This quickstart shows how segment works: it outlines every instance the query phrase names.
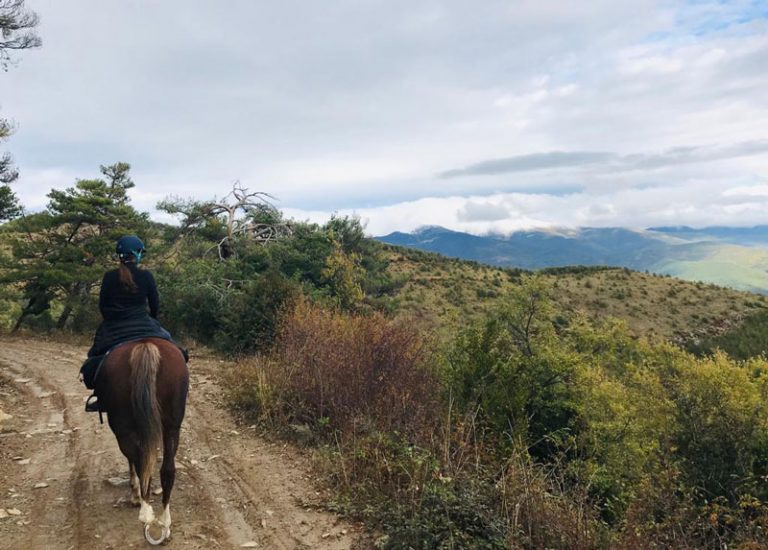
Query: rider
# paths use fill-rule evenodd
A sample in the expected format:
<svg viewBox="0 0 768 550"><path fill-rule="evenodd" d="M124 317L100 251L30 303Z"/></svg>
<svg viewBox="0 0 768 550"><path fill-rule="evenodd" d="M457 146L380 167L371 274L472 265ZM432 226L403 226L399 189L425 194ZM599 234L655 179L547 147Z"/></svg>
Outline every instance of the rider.
<svg viewBox="0 0 768 550"><path fill-rule="evenodd" d="M154 277L150 271L138 267L146 251L143 243L136 235L127 235L118 240L116 250L120 263L119 268L106 272L102 281L99 299L99 307L103 320L96 333L93 345L87 354L89 358L101 356L120 343L146 337L156 337L173 341L170 334L161 325L157 319L159 304L159 297ZM87 410L97 410L96 404L92 402ZM181 350L187 359L186 350Z"/></svg>

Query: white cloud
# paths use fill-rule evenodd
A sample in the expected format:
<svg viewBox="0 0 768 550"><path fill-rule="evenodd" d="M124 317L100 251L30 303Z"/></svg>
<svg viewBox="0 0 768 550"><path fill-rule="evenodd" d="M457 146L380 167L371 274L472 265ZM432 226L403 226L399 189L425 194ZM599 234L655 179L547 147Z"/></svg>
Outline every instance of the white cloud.
<svg viewBox="0 0 768 550"><path fill-rule="evenodd" d="M508 219L510 215L509 209L506 205L487 201L479 202L471 200L466 202L463 206L457 213L457 220L463 222L487 221L489 222Z"/></svg>
<svg viewBox="0 0 768 550"><path fill-rule="evenodd" d="M637 54L633 55L625 51L625 56L620 58L618 69L621 74L636 76L636 75L645 76L656 74L678 73L683 66L682 60L671 56Z"/></svg>
<svg viewBox="0 0 768 550"><path fill-rule="evenodd" d="M721 181L704 181L690 180L672 188L656 187L620 189L599 193L584 191L560 195L552 194L502 193L482 196L425 198L381 207L340 209L333 212L289 209L287 215L299 220L307 219L320 223L330 218L331 214L357 216L367 224L367 232L372 235L382 235L395 231L412 231L423 225L440 225L454 230L477 234L495 233L506 234L523 229L562 227L627 227L639 229L665 225L685 225L697 227L716 225L752 226L766 223L765 213L768 209L768 185L739 186L726 193L719 192L726 184ZM752 190L751 195L743 190Z"/></svg>
<svg viewBox="0 0 768 550"><path fill-rule="evenodd" d="M721 194L725 197L768 197L768 184L757 184L759 185L740 186L727 189Z"/></svg>

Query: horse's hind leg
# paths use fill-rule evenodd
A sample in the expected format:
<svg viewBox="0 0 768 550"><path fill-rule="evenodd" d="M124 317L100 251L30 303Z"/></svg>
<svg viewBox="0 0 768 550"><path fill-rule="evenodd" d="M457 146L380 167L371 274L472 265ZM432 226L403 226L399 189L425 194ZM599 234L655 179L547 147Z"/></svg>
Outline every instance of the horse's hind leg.
<svg viewBox="0 0 768 550"><path fill-rule="evenodd" d="M118 444L121 451L128 459L131 470L131 482L133 485L133 477L137 474L135 466L141 463L141 450L138 444L136 435L129 431L122 433L116 430ZM139 498L139 504L141 508L139 512L139 521L145 524L150 523L154 520L154 512L148 501L148 495L141 495L141 488L139 483L139 489L137 493Z"/></svg>
<svg viewBox="0 0 768 550"><path fill-rule="evenodd" d="M139 506L141 502L141 498L140 481L135 469L134 463L129 460L130 483L131 491L131 504L135 506Z"/></svg>
<svg viewBox="0 0 768 550"><path fill-rule="evenodd" d="M171 517L169 505L172 491L174 485L176 469L175 466L175 457L179 442L179 435L180 429L177 427L171 428L165 427L163 438L163 461L161 467L161 484L163 492L163 511L159 520L159 523L166 527L170 536Z"/></svg>

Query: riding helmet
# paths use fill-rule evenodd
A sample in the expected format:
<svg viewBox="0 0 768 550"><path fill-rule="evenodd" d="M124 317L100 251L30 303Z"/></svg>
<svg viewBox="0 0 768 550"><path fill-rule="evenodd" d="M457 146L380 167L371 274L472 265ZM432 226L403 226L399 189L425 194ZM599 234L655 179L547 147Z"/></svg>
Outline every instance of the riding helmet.
<svg viewBox="0 0 768 550"><path fill-rule="evenodd" d="M117 243L116 252L120 259L128 259L131 255L135 257L137 263L139 263L143 254L145 253L145 248L143 243L136 235L127 235L120 238Z"/></svg>

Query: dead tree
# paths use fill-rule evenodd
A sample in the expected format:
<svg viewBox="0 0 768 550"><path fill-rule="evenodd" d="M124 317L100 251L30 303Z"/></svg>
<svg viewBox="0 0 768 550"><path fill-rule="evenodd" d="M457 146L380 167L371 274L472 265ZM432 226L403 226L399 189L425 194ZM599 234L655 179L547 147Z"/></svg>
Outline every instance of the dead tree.
<svg viewBox="0 0 768 550"><path fill-rule="evenodd" d="M215 201L207 204L207 213L209 217L224 217L226 235L217 243L216 247L220 260L224 260L235 255L235 242L239 239L248 239L259 242L265 243L290 234L290 228L286 224L262 223L250 215L256 212L267 212L275 219L279 218L278 210L273 203L274 197L265 192L251 192L236 181L231 192L220 201Z"/></svg>
<svg viewBox="0 0 768 550"><path fill-rule="evenodd" d="M185 233L191 232L213 219L221 220L225 228L225 235L211 248L206 253L216 250L220 260L225 260L236 255L235 245L237 241L242 240L264 243L290 236L292 232L290 225L282 222L279 210L273 205L274 197L264 192L252 192L235 181L232 191L222 198L204 202L187 201L177 198L169 198L157 206L168 213L184 215L183 227Z"/></svg>

